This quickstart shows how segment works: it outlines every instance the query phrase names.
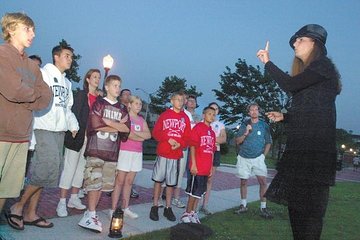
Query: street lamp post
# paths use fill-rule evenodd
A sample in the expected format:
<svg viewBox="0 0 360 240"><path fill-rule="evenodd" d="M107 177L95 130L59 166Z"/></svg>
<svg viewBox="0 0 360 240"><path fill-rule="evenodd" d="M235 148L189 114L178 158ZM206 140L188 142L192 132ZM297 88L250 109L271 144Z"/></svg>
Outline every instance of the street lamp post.
<svg viewBox="0 0 360 240"><path fill-rule="evenodd" d="M103 59L103 66L105 71L103 87L104 95L105 93L105 82L106 78L108 75L108 73L112 67L114 62L114 60L111 56L111 55L107 54L109 55L106 55Z"/></svg>
<svg viewBox="0 0 360 240"><path fill-rule="evenodd" d="M146 108L145 115L144 119L145 117L145 121L147 121L147 117L149 110L149 106L151 102L151 94L144 90L145 89L139 88L135 88L135 90L139 90L145 93L148 97L148 102Z"/></svg>
<svg viewBox="0 0 360 240"><path fill-rule="evenodd" d="M344 159L344 154L346 149L346 145L344 144L342 144L341 147L341 161L345 160Z"/></svg>

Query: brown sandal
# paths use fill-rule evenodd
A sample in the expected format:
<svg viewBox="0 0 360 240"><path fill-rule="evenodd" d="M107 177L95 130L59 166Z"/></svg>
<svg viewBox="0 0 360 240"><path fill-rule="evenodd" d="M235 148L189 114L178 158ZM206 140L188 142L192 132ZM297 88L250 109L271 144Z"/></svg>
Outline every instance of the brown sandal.
<svg viewBox="0 0 360 240"><path fill-rule="evenodd" d="M24 221L24 225L30 225L35 226L41 228L51 228L55 225L52 223L51 223L47 225L42 225L38 223L42 222L47 223L47 222L43 217L39 217L39 218L33 221Z"/></svg>
<svg viewBox="0 0 360 240"><path fill-rule="evenodd" d="M14 214L11 213L10 209L6 211L5 212L5 216L10 227L11 227L17 230L24 230L24 226L21 227L17 222L14 222L12 218L14 218L20 221L23 221L23 216L18 215Z"/></svg>

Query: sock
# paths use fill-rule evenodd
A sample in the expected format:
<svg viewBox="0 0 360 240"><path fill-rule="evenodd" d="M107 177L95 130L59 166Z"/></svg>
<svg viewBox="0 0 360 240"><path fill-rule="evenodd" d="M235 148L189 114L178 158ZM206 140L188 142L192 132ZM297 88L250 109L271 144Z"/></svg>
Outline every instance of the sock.
<svg viewBox="0 0 360 240"><path fill-rule="evenodd" d="M266 208L266 202L261 202L261 204L260 208L263 209L261 208Z"/></svg>
<svg viewBox="0 0 360 240"><path fill-rule="evenodd" d="M95 217L96 215L96 211L88 211L88 216L91 217Z"/></svg>
<svg viewBox="0 0 360 240"><path fill-rule="evenodd" d="M245 208L247 205L247 199L241 199L241 203Z"/></svg>
<svg viewBox="0 0 360 240"><path fill-rule="evenodd" d="M60 201L59 202L63 204L66 204L66 198L60 198Z"/></svg>
<svg viewBox="0 0 360 240"><path fill-rule="evenodd" d="M78 195L76 194L71 194L71 197L69 198L73 199L78 198Z"/></svg>

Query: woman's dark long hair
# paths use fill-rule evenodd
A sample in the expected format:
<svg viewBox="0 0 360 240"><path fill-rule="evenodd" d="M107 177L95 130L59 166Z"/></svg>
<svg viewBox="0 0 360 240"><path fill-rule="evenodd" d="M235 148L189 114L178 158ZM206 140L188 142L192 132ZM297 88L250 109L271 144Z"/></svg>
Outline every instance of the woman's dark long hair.
<svg viewBox="0 0 360 240"><path fill-rule="evenodd" d="M101 76L101 73L99 69L90 69L85 75L83 81L83 90L86 90L84 91L89 92L89 84L87 80L87 79L91 77L92 73L96 72L100 74Z"/></svg>
<svg viewBox="0 0 360 240"><path fill-rule="evenodd" d="M307 60L304 62L299 58L295 56L294 58L292 67L291 76L295 76L303 72L312 62L317 60L327 55L327 52L325 46L321 43L316 40L313 39L314 43L314 47ZM336 68L334 64L335 71L337 76L336 76L338 83L337 90L339 95L342 89L341 77Z"/></svg>
<svg viewBox="0 0 360 240"><path fill-rule="evenodd" d="M324 56L326 56L326 52L325 48L322 43L317 42L319 41L313 40L314 42L314 47L307 60L304 62L299 58L295 56L293 61L292 70L292 76L298 75L298 74L303 72L307 66L308 66L314 61Z"/></svg>

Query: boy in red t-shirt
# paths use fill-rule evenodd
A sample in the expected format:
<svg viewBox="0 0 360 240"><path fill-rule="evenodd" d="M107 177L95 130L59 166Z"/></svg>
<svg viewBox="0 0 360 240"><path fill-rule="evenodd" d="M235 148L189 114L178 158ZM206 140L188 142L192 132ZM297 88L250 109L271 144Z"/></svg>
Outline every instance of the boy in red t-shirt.
<svg viewBox="0 0 360 240"><path fill-rule="evenodd" d="M159 221L158 210L158 202L161 190L161 185L164 181L166 185L166 206L163 214L169 221L175 221L176 218L172 211L171 204L171 199L173 191L173 187L177 185L178 167L178 161L183 155L183 150L188 144L191 129L190 124L190 120L183 110L184 99L182 94L178 93L174 93L171 97L172 108L168 109L159 116L159 118L155 124L153 131L153 138L158 141L157 150L157 156L152 175L152 179L154 182L154 200L149 217L154 221Z"/></svg>
<svg viewBox="0 0 360 240"><path fill-rule="evenodd" d="M198 202L206 192L208 175L211 177L213 157L216 150L216 144L215 146L216 138L215 134L210 125L215 119L215 109L211 107L206 107L203 111L203 121L196 124L194 128L192 129L190 137L190 169L191 177L187 181L187 187L185 191L189 196L186 212L181 216L181 222L186 223L201 223L196 212L195 212Z"/></svg>

